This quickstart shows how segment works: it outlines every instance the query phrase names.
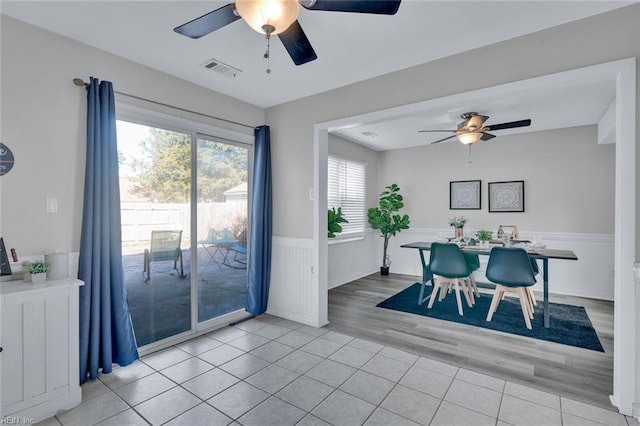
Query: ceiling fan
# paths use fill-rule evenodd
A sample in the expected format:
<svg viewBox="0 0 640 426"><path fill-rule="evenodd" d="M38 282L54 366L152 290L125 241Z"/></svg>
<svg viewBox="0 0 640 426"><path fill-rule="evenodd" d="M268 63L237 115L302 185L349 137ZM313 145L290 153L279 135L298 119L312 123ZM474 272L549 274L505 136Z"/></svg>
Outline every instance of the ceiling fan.
<svg viewBox="0 0 640 426"><path fill-rule="evenodd" d="M215 31L239 19L244 19L251 28L260 33L265 35L267 40L267 50L264 57L269 59L269 40L271 35L278 35L281 41L295 64L300 65L318 59L314 50L297 20L300 5L309 10L364 13L392 15L397 12L401 0L343 0L339 1L333 0L238 0L174 28L174 32L196 39Z"/></svg>
<svg viewBox="0 0 640 426"><path fill-rule="evenodd" d="M496 137L488 131L492 131L529 126L532 120L528 119L490 125L484 125L485 121L490 117L481 115L476 112L467 112L460 115L464 120L459 123L456 130L421 130L418 132L450 132L455 134L430 143L434 144L446 141L452 138L457 137L460 142L467 145L471 145L480 140L486 141Z"/></svg>

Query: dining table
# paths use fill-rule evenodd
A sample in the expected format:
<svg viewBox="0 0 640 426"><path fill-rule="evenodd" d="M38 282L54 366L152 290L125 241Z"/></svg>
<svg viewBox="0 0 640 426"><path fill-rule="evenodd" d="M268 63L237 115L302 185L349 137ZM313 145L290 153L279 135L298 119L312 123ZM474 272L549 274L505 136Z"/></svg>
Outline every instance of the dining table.
<svg viewBox="0 0 640 426"><path fill-rule="evenodd" d="M545 328L550 328L549 303L549 259L560 260L572 260L577 261L578 259L575 253L571 250L546 248L542 249L533 247L535 248L526 248L530 257L541 260L543 266L542 270L543 286L543 324ZM428 266L424 254L425 251L430 251L432 242L414 242L401 245L402 248L418 249L424 272L428 270ZM479 255L489 256L494 245L484 246L459 244L462 251ZM423 284L426 284L427 277L423 272Z"/></svg>

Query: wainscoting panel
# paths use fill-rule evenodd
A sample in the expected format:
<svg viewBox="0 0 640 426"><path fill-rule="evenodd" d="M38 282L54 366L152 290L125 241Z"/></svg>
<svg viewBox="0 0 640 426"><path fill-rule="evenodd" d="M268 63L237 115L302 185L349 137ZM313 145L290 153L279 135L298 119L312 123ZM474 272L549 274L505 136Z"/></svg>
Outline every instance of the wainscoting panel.
<svg viewBox="0 0 640 426"><path fill-rule="evenodd" d="M578 261L556 260L549 260L549 292L555 293L606 300L614 300L614 236L609 234L560 233L542 232L536 232L542 239L548 248L572 250L578 256ZM449 229L409 229L402 232L390 241L389 248L393 262L391 271L397 273L421 276L422 270L417 250L399 247L403 244L418 241L436 241L441 232L453 235L453 231ZM488 256L480 256L481 264L481 269L475 273L479 282L489 282L483 274L488 260ZM534 233L521 231L519 236L523 239L532 239ZM538 284L534 287L534 291L542 291L542 279L539 277ZM538 261L541 271L543 261Z"/></svg>
<svg viewBox="0 0 640 426"><path fill-rule="evenodd" d="M280 317L310 325L314 325L314 314L317 310L317 292L313 287L312 255L313 251L313 239L308 239L277 237L273 237L271 276L268 306L267 313Z"/></svg>
<svg viewBox="0 0 640 426"><path fill-rule="evenodd" d="M342 240L338 239L330 239L328 249L328 288L330 289L347 283L366 276L378 271L382 261L382 239L377 231L369 230L362 237Z"/></svg>

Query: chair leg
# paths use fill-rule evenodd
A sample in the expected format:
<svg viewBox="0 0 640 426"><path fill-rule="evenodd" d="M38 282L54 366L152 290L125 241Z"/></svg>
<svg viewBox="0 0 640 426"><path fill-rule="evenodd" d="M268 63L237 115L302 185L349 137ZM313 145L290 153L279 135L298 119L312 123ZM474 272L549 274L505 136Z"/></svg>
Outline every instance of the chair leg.
<svg viewBox="0 0 640 426"><path fill-rule="evenodd" d="M472 306L476 305L475 304L475 291L469 277L467 278L461 279L461 285L465 288L468 295L469 296L468 301L470 301Z"/></svg>
<svg viewBox="0 0 640 426"><path fill-rule="evenodd" d="M519 297L525 323L527 328L530 330L532 329L530 318L529 309L529 303L527 293L525 287L518 287L517 292Z"/></svg>
<svg viewBox="0 0 640 426"><path fill-rule="evenodd" d="M458 308L458 312L460 316L463 316L463 311L461 298L460 293L460 286L458 281L456 278L455 285L455 294Z"/></svg>
<svg viewBox="0 0 640 426"><path fill-rule="evenodd" d="M537 301L534 294L533 289L532 287L527 287L527 290L530 296L533 306L537 306Z"/></svg>
<svg viewBox="0 0 640 426"><path fill-rule="evenodd" d="M489 310L486 320L487 321L491 321L493 315L496 310L499 303L501 301L504 294L504 289L501 285L497 285L495 289L491 304Z"/></svg>
<svg viewBox="0 0 640 426"><path fill-rule="evenodd" d="M525 302L527 310L527 315L529 319L533 319L534 315L533 310L533 306L528 292L526 288L527 287L523 287L521 292L518 288L517 292L519 298L524 297Z"/></svg>
<svg viewBox="0 0 640 426"><path fill-rule="evenodd" d="M526 296L526 298L528 305L529 310L530 318L533 319L535 308L535 306L536 302L530 287L525 287L524 293Z"/></svg>
<svg viewBox="0 0 640 426"><path fill-rule="evenodd" d="M480 297L480 293L476 284L475 279L472 272L472 274L469 277L469 282L475 294L475 297Z"/></svg>
<svg viewBox="0 0 640 426"><path fill-rule="evenodd" d="M440 295L438 301L443 301L447 294L451 293L452 289L451 282L442 277L439 277L439 278L441 285Z"/></svg>
<svg viewBox="0 0 640 426"><path fill-rule="evenodd" d="M465 297L466 302L469 307L473 307L474 303L473 297L472 293L468 287L465 279L456 279L456 285L457 285L459 289L461 289Z"/></svg>
<svg viewBox="0 0 640 426"><path fill-rule="evenodd" d="M433 289L431 295L429 302L427 306L428 309L431 309L435 301L438 290L442 293L443 289L439 279L436 279L436 281Z"/></svg>

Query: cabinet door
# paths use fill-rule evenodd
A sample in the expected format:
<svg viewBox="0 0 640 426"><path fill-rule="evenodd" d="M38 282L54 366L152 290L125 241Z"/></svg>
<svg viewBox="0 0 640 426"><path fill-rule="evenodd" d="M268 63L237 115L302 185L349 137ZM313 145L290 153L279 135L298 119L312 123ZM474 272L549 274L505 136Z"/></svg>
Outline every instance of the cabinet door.
<svg viewBox="0 0 640 426"><path fill-rule="evenodd" d="M40 292L37 297L22 296L5 298L3 302L2 322L3 352L2 400L3 414L7 415L33 405L41 403L69 392L69 350L70 346L69 323L69 289L58 289L54 291Z"/></svg>

